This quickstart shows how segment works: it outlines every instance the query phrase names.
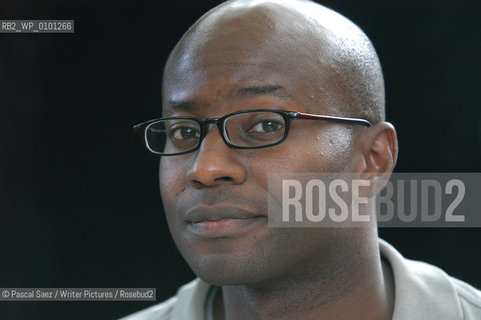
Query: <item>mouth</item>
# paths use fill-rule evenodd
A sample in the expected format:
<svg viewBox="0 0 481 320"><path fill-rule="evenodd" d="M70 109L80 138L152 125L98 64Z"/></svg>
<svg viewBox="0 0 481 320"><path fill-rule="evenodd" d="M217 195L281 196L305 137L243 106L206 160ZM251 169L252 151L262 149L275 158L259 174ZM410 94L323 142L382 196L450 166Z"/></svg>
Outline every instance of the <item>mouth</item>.
<svg viewBox="0 0 481 320"><path fill-rule="evenodd" d="M246 232L250 229L267 221L265 216L246 209L230 206L210 206L208 207L200 206L189 210L186 215L186 219L188 230L194 234L202 237L213 238L227 237L239 233Z"/></svg>

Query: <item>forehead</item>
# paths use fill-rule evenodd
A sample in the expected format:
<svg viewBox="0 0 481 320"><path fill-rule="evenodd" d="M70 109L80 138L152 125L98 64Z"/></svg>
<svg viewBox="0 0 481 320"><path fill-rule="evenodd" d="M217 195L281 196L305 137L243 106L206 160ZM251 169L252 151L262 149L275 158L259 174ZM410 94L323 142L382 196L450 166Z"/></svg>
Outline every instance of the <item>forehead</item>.
<svg viewBox="0 0 481 320"><path fill-rule="evenodd" d="M269 98L281 101L292 100L299 94L294 79L281 69L265 65L259 62L245 63L224 62L218 61L217 63L207 64L199 64L191 68L185 69L180 68L171 75L167 75L164 84L163 101L164 111L168 112L171 108L183 104L189 104L190 108L201 105L223 101L250 100L263 98ZM219 60L224 56L220 55ZM232 58L231 54L227 57Z"/></svg>
<svg viewBox="0 0 481 320"><path fill-rule="evenodd" d="M330 109L336 106L347 102L341 101L345 96L338 90L336 76L328 66L316 66L316 73L312 72L313 65L308 68L303 66L304 59L295 59L282 53L271 54L272 48L259 47L245 48L225 48L221 45L216 51L213 45L208 51L194 56L187 54L182 56L177 62L173 62L166 70L164 74L163 95L163 111L164 117L173 111L173 107L181 105L190 107L184 110L190 111L200 107L204 109L214 105L218 106L225 102L244 101L251 101L256 100L260 105L254 107L261 107L270 103L296 104L303 112L329 112L334 115L336 111Z"/></svg>
<svg viewBox="0 0 481 320"><path fill-rule="evenodd" d="M164 70L163 95L164 116L170 112L172 106L189 103L191 108L196 106L212 104L221 100L232 100L242 98L289 98L313 110L313 104L324 109L339 102L343 95L334 84L340 82L334 68L331 67L328 51L329 46L318 39L314 41L308 37L300 37L295 35L304 34L304 30L296 30L302 27L290 27L276 20L268 10L249 12L249 19L244 18L242 12L234 17L224 15L221 19L198 28L185 36L173 51ZM265 88L269 88L264 94L260 94Z"/></svg>

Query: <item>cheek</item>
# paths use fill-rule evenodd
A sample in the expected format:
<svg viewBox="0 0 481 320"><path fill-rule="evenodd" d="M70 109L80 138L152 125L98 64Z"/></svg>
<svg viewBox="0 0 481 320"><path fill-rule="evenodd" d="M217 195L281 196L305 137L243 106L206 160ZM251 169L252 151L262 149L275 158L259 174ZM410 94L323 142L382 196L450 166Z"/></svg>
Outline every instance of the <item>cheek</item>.
<svg viewBox="0 0 481 320"><path fill-rule="evenodd" d="M281 172L317 173L326 172L345 172L349 166L351 160L352 142L352 134L350 129L343 126L335 125L330 126L323 126L322 130L312 130L312 127L304 129L296 130L283 145L282 155L273 164L276 169L270 171Z"/></svg>
<svg viewBox="0 0 481 320"><path fill-rule="evenodd" d="M178 194L180 194L186 187L186 180L185 178L186 174L185 170L186 166L179 165L178 158L176 162L174 158L161 158L159 165L159 181L161 197L164 205L167 208L171 207Z"/></svg>
<svg viewBox="0 0 481 320"><path fill-rule="evenodd" d="M352 156L352 130L344 126L332 126L316 136L316 140L319 142L318 155L319 159L322 159L323 166L324 171L333 172L345 172L349 167Z"/></svg>
<svg viewBox="0 0 481 320"><path fill-rule="evenodd" d="M263 186L267 188L269 173L277 174L282 173L311 173L334 172L347 172L351 162L352 154L352 133L349 128L334 125L315 132L312 128L296 130L291 132L288 140L277 146L260 150L253 151L250 156L246 150L243 150L245 157L245 162L248 168L249 182Z"/></svg>

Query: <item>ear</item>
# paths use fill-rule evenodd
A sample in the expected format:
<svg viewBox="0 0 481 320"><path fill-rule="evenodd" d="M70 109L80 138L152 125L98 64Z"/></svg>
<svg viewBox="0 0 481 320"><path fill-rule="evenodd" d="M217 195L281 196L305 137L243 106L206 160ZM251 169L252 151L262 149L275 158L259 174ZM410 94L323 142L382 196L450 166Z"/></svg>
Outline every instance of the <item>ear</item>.
<svg viewBox="0 0 481 320"><path fill-rule="evenodd" d="M364 178L368 179L373 176L387 175L387 178L393 170L397 160L398 150L397 138L395 129L393 125L387 122L381 122L361 132L356 136L354 144L354 150L355 154L352 165L352 172L360 173Z"/></svg>

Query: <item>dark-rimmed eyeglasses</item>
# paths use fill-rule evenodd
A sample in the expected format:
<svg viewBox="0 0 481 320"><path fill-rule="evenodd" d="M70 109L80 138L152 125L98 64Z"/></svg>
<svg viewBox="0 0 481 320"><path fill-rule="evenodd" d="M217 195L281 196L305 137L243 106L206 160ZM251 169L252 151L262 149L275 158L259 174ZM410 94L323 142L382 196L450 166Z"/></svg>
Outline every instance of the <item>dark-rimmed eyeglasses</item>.
<svg viewBox="0 0 481 320"><path fill-rule="evenodd" d="M225 143L230 147L240 149L255 149L273 146L281 143L286 140L288 134L290 122L295 119L320 120L343 122L363 125L369 127L373 125L366 119L321 115L290 111L266 109L253 109L240 111L228 114L220 118L213 118L203 119L192 117L173 117L154 119L135 125L134 130L143 135L144 141L148 150L155 154L163 156L172 156L186 154L199 149L202 142L208 131L208 124L216 124Z"/></svg>

